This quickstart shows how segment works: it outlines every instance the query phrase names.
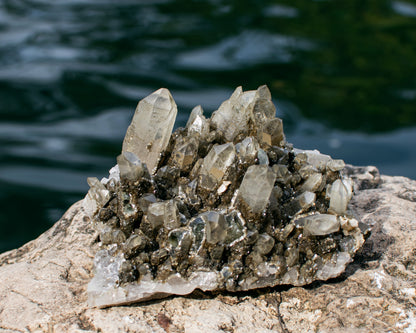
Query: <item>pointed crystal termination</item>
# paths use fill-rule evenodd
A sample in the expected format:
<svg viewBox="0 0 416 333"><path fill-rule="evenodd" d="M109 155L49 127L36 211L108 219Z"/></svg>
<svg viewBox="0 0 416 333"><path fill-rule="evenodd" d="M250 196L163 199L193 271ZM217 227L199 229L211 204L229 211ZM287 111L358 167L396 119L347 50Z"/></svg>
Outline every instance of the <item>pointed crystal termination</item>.
<svg viewBox="0 0 416 333"><path fill-rule="evenodd" d="M117 163L119 167L121 179L125 179L132 182L138 180L144 176L148 175L148 173L146 165L142 163L138 157L133 153L128 151L123 153L117 157Z"/></svg>
<svg viewBox="0 0 416 333"><path fill-rule="evenodd" d="M204 159L200 172L201 178L200 184L203 189L211 190L217 186L221 181L229 168L234 161L236 156L235 151L235 146L231 143L227 143L222 145L216 145L212 148Z"/></svg>
<svg viewBox="0 0 416 333"><path fill-rule="evenodd" d="M252 137L246 137L242 142L237 144L236 147L237 155L240 163L245 163L250 164L254 163L256 157L257 157L259 149L260 149L259 145L256 139Z"/></svg>
<svg viewBox="0 0 416 333"><path fill-rule="evenodd" d="M186 127L188 131L188 135L192 134L196 134L198 136L202 139L204 139L208 136L209 132L209 124L207 120L203 114L203 110L201 106L199 105L194 108L191 113L187 123Z"/></svg>
<svg viewBox="0 0 416 333"><path fill-rule="evenodd" d="M177 106L168 89L161 88L139 102L131 123L127 130L123 145L122 152L133 152L142 162L146 164L150 172L153 174L155 173L162 153L166 148L169 142L171 136L177 113Z"/></svg>
<svg viewBox="0 0 416 333"><path fill-rule="evenodd" d="M84 209L89 217L91 218L110 200L111 196L110 192L106 188L96 177L91 177L87 179L90 189L87 194L84 200L83 205Z"/></svg>
<svg viewBox="0 0 416 333"><path fill-rule="evenodd" d="M192 168L195 158L197 157L198 145L196 138L192 137L188 139L181 142L177 142L174 149L175 153L172 157L172 164L181 170L186 171L191 171L188 169Z"/></svg>
<svg viewBox="0 0 416 333"><path fill-rule="evenodd" d="M283 131L283 124L281 119L276 118L274 119L270 119L266 121L262 124L258 130L258 138L260 142L263 142L269 145L279 146L284 139L285 139Z"/></svg>
<svg viewBox="0 0 416 333"><path fill-rule="evenodd" d="M233 141L236 136L246 129L249 120L251 116L250 107L257 96L255 91L248 91L243 93L242 87L238 87L233 93L229 100L222 103L218 110L214 112L211 120L219 132L224 136L227 141Z"/></svg>
<svg viewBox="0 0 416 333"><path fill-rule="evenodd" d="M195 106L192 110L187 122L186 126L189 130L190 125L191 127L192 125L198 117L203 116L203 109L201 105Z"/></svg>
<svg viewBox="0 0 416 333"><path fill-rule="evenodd" d="M347 206L352 197L352 183L348 180L343 180L337 179L333 184L328 186L327 195L330 199L329 211L335 212L337 214L345 214L346 210L347 210Z"/></svg>
<svg viewBox="0 0 416 333"><path fill-rule="evenodd" d="M258 127L268 121L275 119L276 113L276 108L272 101L271 94L267 86L263 85L258 88L256 94L256 98L252 106L252 111L254 123Z"/></svg>
<svg viewBox="0 0 416 333"><path fill-rule="evenodd" d="M238 196L248 207L252 213L257 214L262 212L267 207L269 200L276 178L276 174L270 169L268 165L251 165L248 169L244 176L243 180L240 186Z"/></svg>
<svg viewBox="0 0 416 333"><path fill-rule="evenodd" d="M264 133L268 135L269 144L273 144L278 145L283 138L283 127L280 119L275 119L276 109L271 99L271 95L268 87L264 85L255 90L243 92L241 87L238 87L233 93L229 99L222 103L218 110L213 113L211 121L221 135L228 141L233 141L241 135L247 135L252 129L250 123L255 124L256 127L263 128L259 133L259 138L264 138L260 134Z"/></svg>

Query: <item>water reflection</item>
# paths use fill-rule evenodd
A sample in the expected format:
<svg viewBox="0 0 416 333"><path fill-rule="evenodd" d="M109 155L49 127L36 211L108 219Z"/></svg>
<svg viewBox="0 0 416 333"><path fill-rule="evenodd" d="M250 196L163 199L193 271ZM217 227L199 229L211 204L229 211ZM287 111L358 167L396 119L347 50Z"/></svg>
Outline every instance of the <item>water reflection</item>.
<svg viewBox="0 0 416 333"><path fill-rule="evenodd" d="M412 17L416 17L416 5L414 5L410 3L399 1L393 1L392 6L393 10L397 13L402 15Z"/></svg>
<svg viewBox="0 0 416 333"><path fill-rule="evenodd" d="M137 101L159 87L169 87L179 107L177 126L183 126L193 105L201 104L209 115L239 84L251 90L266 82L271 89L289 141L302 148L315 148L351 163L364 165L375 164L385 173L406 175L415 178L416 147L416 83L415 79L416 5L415 1L368 1L356 0L322 1L299 0L263 1L246 0L226 2L222 1L154 0L147 1L73 0L5 0L0 3L0 228L0 251L20 245L46 229L73 202L81 198L87 189L86 176L102 177L113 164Z"/></svg>
<svg viewBox="0 0 416 333"><path fill-rule="evenodd" d="M294 18L298 16L299 15L299 11L297 8L279 4L274 4L267 7L263 10L263 15L267 17L281 17Z"/></svg>
<svg viewBox="0 0 416 333"><path fill-rule="evenodd" d="M176 63L179 68L192 68L200 70L219 70L228 71L242 69L246 66L252 66L265 63L288 63L294 60L294 51L307 51L313 49L314 45L310 40L258 31L251 31L247 30L238 35L230 37L220 41L217 44L199 49L185 52L177 57Z"/></svg>

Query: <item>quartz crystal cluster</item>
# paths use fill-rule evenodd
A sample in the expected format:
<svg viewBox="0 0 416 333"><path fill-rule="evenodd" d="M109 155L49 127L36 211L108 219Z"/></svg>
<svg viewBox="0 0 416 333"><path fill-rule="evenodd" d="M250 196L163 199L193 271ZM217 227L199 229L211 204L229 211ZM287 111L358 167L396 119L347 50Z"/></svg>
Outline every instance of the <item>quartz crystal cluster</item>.
<svg viewBox="0 0 416 333"><path fill-rule="evenodd" d="M109 178L88 178L90 189L84 200L84 208L98 232L101 249L97 252L94 262L95 274L88 287L89 302L91 306L103 307L163 297L172 294L185 295L196 289L238 291L281 285L304 285L316 280L326 280L340 275L364 242L365 226L348 214L347 207L353 193L351 181L343 176L344 162L318 152L294 149L285 139L282 120L276 117L276 111L268 87L262 86L256 90L243 92L241 86L207 119L200 105L194 108L185 127L172 132L177 112L177 107L169 91L162 88L140 101L126 135L121 155L117 157L117 165L110 170Z"/></svg>

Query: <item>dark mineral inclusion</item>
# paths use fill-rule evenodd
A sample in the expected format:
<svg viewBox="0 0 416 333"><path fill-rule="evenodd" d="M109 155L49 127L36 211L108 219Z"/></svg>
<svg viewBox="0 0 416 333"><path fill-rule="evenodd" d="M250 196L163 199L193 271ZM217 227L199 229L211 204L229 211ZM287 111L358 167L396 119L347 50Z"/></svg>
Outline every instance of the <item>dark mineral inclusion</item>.
<svg viewBox="0 0 416 333"><path fill-rule="evenodd" d="M175 294L182 295L191 293L194 289L240 291L284 284L299 286L308 284L315 280L326 280L340 275L365 240L357 220L347 214L347 205L353 194L351 181L342 175L344 162L319 153L295 149L285 141L281 119L275 117L276 112L268 87L262 86L256 90L244 92L240 86L207 120L200 105L194 108L185 127L172 132L177 112L177 107L169 91L162 88L140 101L123 143L122 153L107 179L88 178L90 189L84 201L84 207L99 233L101 247L94 259L95 274L88 287L89 305L99 307L130 303Z"/></svg>

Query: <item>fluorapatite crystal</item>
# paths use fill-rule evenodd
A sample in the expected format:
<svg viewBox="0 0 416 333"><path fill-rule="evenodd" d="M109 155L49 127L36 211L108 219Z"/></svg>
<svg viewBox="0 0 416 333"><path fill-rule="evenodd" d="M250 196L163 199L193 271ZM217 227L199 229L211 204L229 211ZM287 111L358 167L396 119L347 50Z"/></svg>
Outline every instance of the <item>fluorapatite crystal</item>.
<svg viewBox="0 0 416 333"><path fill-rule="evenodd" d="M201 105L194 108L185 127L172 132L177 110L175 102L167 89L160 89L140 102L124 140L122 152L108 179L89 178L90 189L84 200L84 206L99 234L101 247L94 260L94 276L88 287L89 305L99 307L130 303L174 294L185 295L198 288L204 291L225 290L234 292L286 284L298 286L335 277L342 273L364 242L362 224L348 214L348 205L353 193L352 182L343 175L344 162L318 152L295 149L286 142L281 119L276 118L276 111L268 87L262 86L256 90L244 92L240 86L209 118L204 117Z"/></svg>

